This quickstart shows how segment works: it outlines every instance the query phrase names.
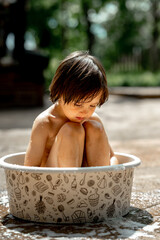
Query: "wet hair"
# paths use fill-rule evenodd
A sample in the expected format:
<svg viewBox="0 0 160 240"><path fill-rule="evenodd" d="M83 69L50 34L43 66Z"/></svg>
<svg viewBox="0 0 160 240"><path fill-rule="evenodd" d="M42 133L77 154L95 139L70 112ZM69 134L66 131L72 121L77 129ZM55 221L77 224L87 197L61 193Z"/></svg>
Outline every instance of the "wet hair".
<svg viewBox="0 0 160 240"><path fill-rule="evenodd" d="M107 81L105 71L102 65L98 60L98 59L92 56L87 52L77 51L72 53L63 60L60 64L56 71L49 88L50 92L50 99L54 104L62 96L65 103L73 102L76 103L87 100L89 101L96 97L101 92L101 96L100 101L98 105L101 106L108 98L109 93L108 92Z"/></svg>

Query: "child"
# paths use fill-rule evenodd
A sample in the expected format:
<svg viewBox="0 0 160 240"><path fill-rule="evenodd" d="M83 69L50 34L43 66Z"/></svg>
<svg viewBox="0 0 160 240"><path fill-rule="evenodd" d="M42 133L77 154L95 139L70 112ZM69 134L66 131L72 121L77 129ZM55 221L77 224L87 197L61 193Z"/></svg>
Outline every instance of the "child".
<svg viewBox="0 0 160 240"><path fill-rule="evenodd" d="M78 51L72 53L63 60L59 66L51 83L50 88L50 98L54 104L42 113L35 119L32 130L31 137L25 157L24 165L27 166L54 167L79 167L83 166L87 167L94 166L103 166L117 164L119 164L110 146L102 123L98 115L94 113L97 106L101 106L108 98L108 93L107 82L104 69L99 61L94 57L85 52Z"/></svg>

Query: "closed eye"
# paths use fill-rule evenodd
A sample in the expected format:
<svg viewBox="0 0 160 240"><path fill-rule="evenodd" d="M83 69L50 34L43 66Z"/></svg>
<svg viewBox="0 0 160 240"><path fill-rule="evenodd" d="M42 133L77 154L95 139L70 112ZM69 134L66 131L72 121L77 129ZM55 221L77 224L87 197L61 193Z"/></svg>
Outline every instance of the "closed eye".
<svg viewBox="0 0 160 240"><path fill-rule="evenodd" d="M74 106L81 107L82 107L82 104L75 103Z"/></svg>
<svg viewBox="0 0 160 240"><path fill-rule="evenodd" d="M97 105L90 105L91 108L95 108Z"/></svg>

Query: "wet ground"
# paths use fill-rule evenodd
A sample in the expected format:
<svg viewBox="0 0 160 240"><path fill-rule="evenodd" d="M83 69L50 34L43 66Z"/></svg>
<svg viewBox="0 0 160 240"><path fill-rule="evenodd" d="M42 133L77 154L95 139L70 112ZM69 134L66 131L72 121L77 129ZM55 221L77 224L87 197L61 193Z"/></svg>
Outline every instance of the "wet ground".
<svg viewBox="0 0 160 240"><path fill-rule="evenodd" d="M112 146L115 151L133 154L139 157L142 161L141 165L135 169L133 186L131 200L131 207L128 215L119 219L114 219L101 223L96 223L81 225L63 225L43 224L28 222L14 218L9 212L8 200L5 183L4 169L0 169L1 178L0 185L0 239L15 239L13 240L23 239L27 240L34 239L41 239L45 240L58 239L119 239L160 239L160 124L160 98L134 98L132 93L132 97L128 96L111 96L108 102L97 111L102 118ZM6 110L0 111L0 157L12 153L25 151L28 143L31 130L32 123L37 114L51 104L45 96L45 104L43 108L22 109Z"/></svg>

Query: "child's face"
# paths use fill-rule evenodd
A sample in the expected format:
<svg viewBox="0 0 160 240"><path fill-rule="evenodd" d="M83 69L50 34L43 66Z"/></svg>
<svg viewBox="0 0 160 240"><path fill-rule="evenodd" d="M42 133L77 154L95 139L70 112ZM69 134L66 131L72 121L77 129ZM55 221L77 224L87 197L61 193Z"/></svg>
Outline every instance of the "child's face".
<svg viewBox="0 0 160 240"><path fill-rule="evenodd" d="M101 93L94 98L90 101L89 100L83 101L77 103L71 102L67 104L65 104L63 98L60 99L60 105L62 109L64 114L69 120L73 122L77 122L81 123L90 118L94 112L99 103L101 97Z"/></svg>

